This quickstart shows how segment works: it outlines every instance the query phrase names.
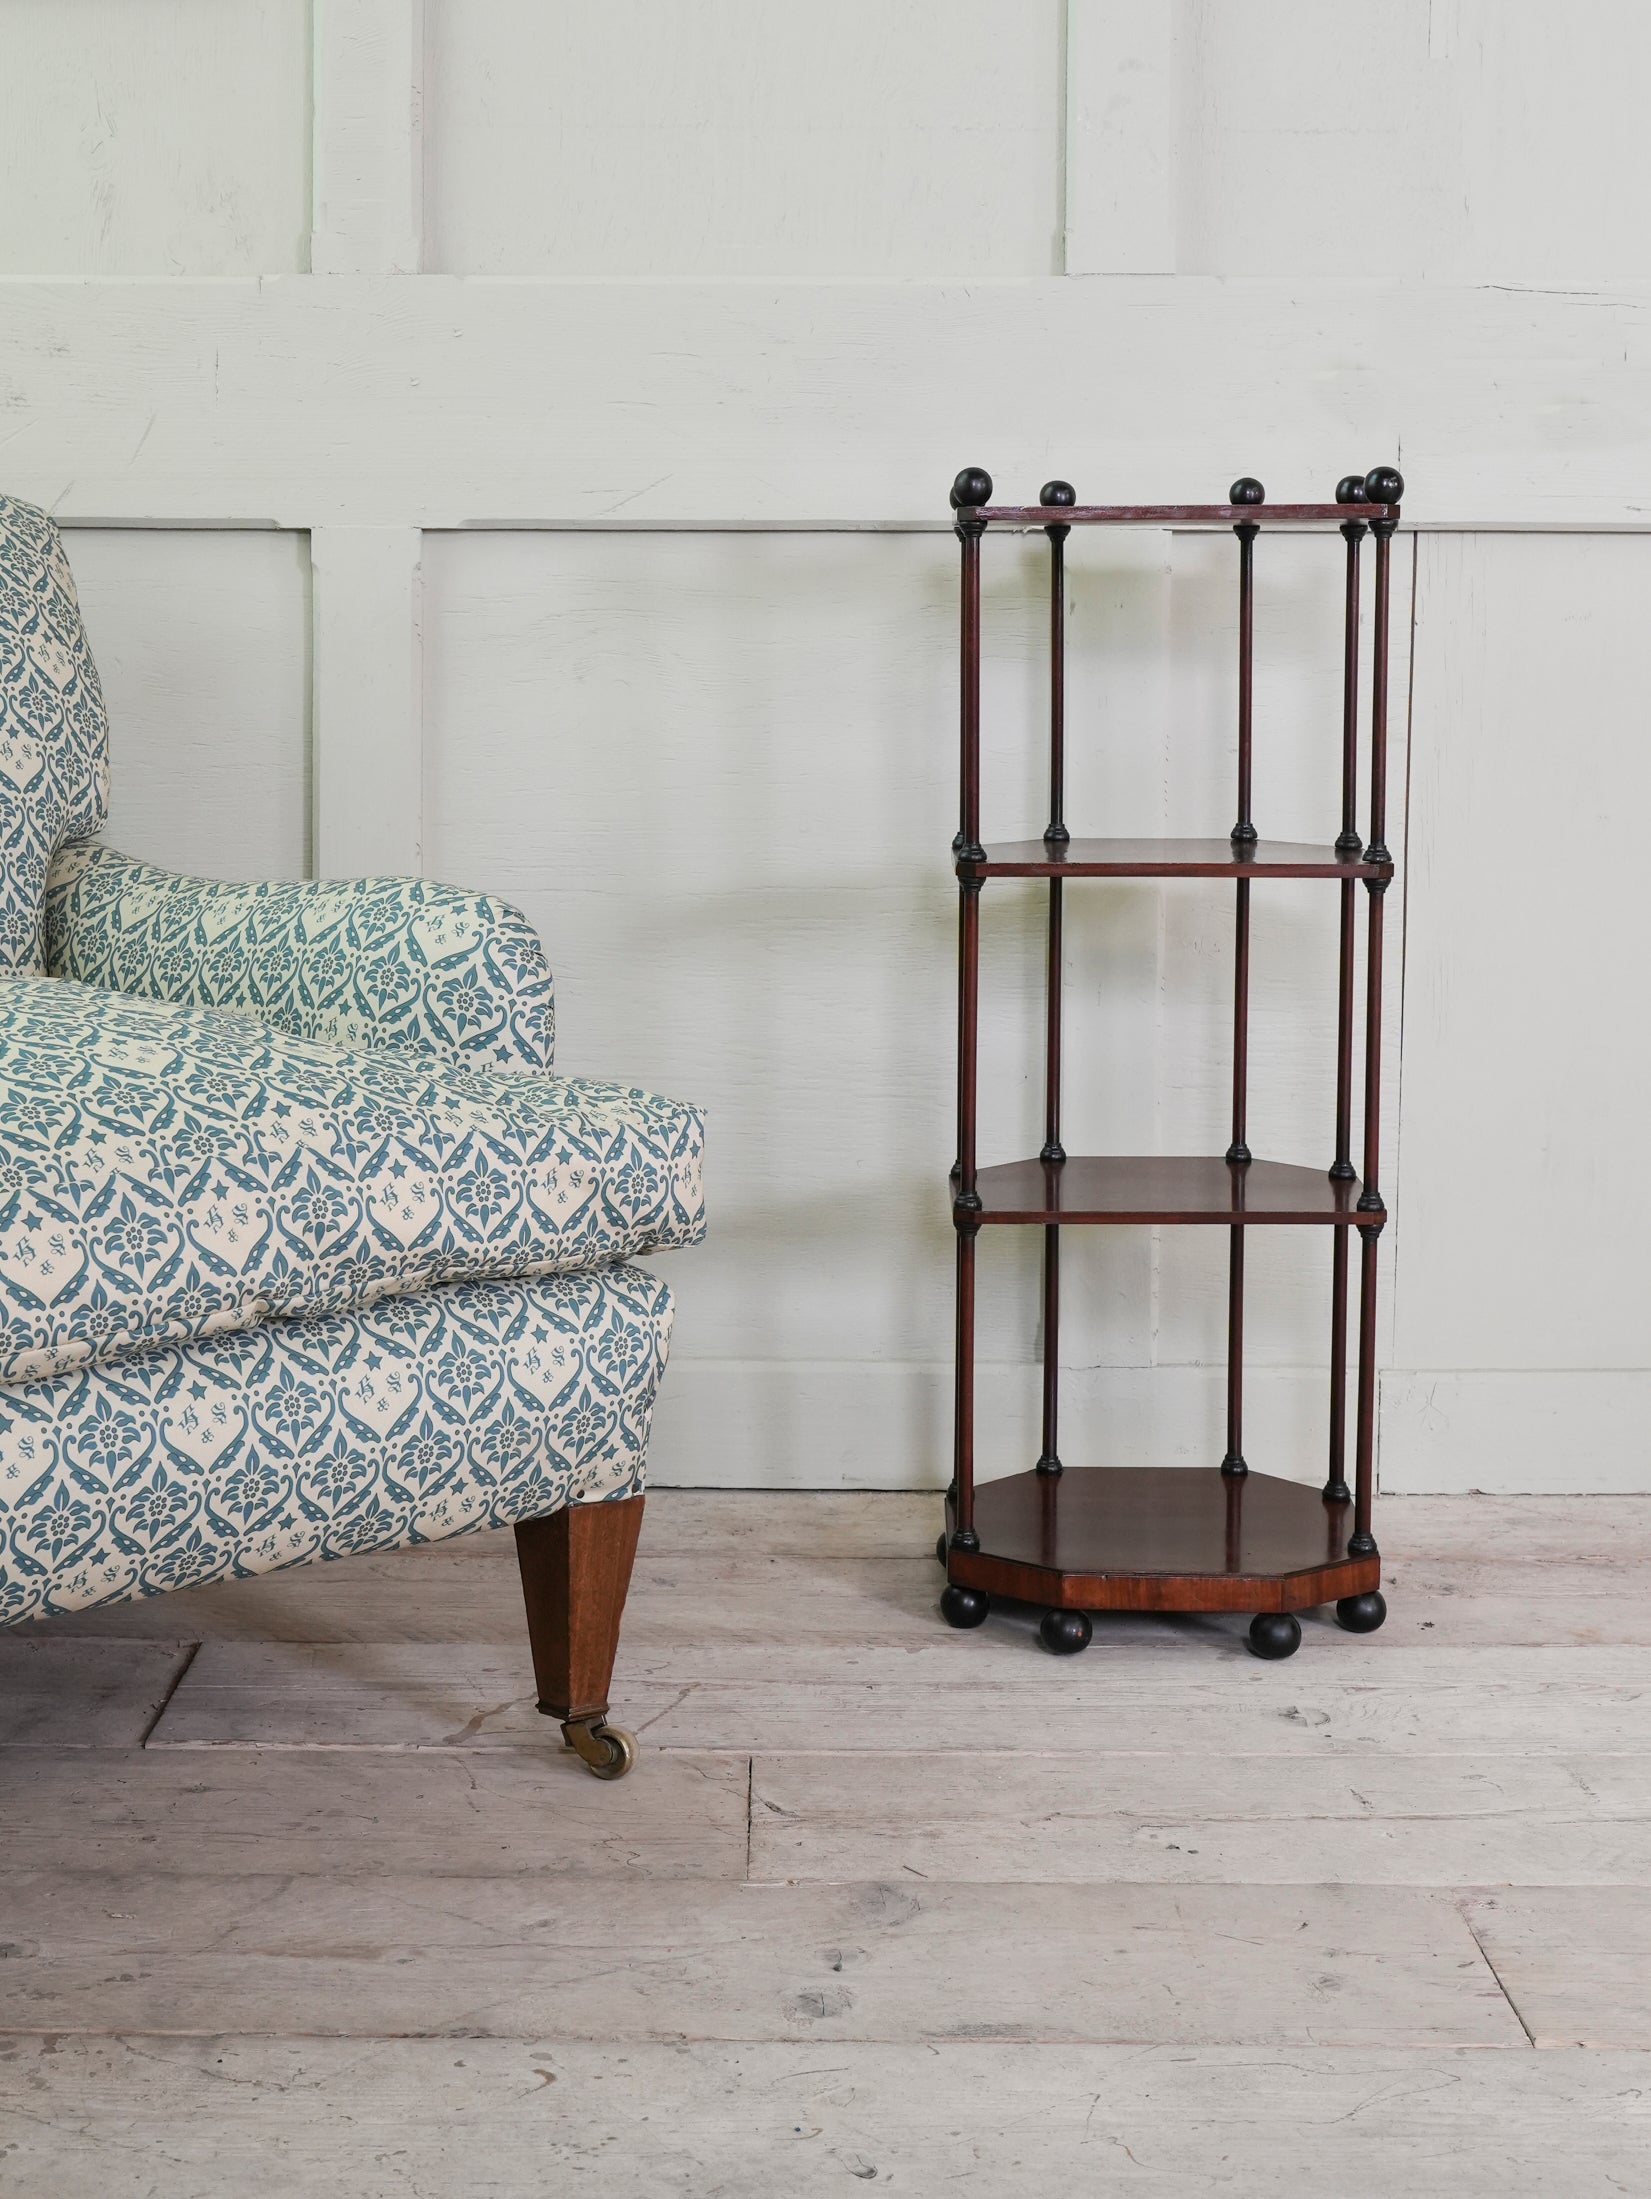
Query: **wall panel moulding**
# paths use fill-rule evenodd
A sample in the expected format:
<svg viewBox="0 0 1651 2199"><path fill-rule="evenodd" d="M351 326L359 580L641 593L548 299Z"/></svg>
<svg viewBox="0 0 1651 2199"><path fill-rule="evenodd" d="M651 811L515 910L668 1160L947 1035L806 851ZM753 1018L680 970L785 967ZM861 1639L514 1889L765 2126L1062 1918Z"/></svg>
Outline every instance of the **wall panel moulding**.
<svg viewBox="0 0 1651 2199"><path fill-rule="evenodd" d="M560 524L927 523L961 445L977 450L1007 485L1036 485L1051 459L1029 419L1087 423L1061 462L1116 497L1206 498L1236 445L1268 447L1280 480L1333 482L1351 447L1394 450L1427 488L1420 523L1607 526L1643 524L1632 485L1651 469L1651 289L1561 292L1347 281L1143 277L977 283L601 283L340 275L259 281L6 285L8 485L74 518L269 519L288 525L453 525L486 516Z"/></svg>

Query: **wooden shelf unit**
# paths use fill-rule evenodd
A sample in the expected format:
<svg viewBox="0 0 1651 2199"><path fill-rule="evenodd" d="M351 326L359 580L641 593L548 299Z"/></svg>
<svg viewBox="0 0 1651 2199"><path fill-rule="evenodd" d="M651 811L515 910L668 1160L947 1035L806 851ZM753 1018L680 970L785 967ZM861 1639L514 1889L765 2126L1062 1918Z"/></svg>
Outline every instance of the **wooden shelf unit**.
<svg viewBox="0 0 1651 2199"><path fill-rule="evenodd" d="M1266 507L1260 483L1241 479L1223 506L1081 507L1067 483L1046 483L1036 507L993 507L988 475L965 468L951 491L961 555L961 822L952 847L960 894L957 1158L951 1173L957 1304L954 1471L938 1553L948 1572L941 1610L953 1626L980 1625L994 1595L1045 1602L1044 1645L1061 1654L1087 1646L1092 1609L1253 1611L1249 1645L1262 1657L1289 1656L1300 1643L1298 1610L1331 1601L1349 1631L1371 1632L1386 1616L1372 1518L1377 1243L1387 1212L1378 1186L1383 900L1395 869L1385 838L1391 544L1404 483L1394 468L1341 481L1333 503ZM1237 822L1228 838L1073 839L1065 822L1065 541L1073 525L1231 528L1239 549ZM1063 891L1068 881L1111 877L1231 879L1235 897L1231 1143L1220 1156L1068 1156L1061 1141ZM1061 1228L1122 1224L1217 1226L1229 1229L1226 1451L1218 1469L1066 1467L1058 1451ZM1329 845L1262 841L1252 818L1254 542L1266 526L1337 530L1345 545L1341 832ZM1340 928L1334 1157L1326 1169L1255 1159L1246 1140L1251 887L1273 877L1337 880ZM1040 840L984 845L980 830L980 571L982 539L991 529L1044 532L1050 544L1050 821ZM1329 1427L1323 1489L1251 1471L1243 1450L1244 1251L1248 1227L1329 1226L1331 1241ZM985 883L1005 876L1048 881L1044 1148L1037 1157L982 1167L977 1158L980 908ZM1032 1469L975 1485L975 1249L985 1226L1038 1226L1044 1231L1042 1449ZM1357 827L1361 544L1374 539L1368 840ZM1367 890L1361 1176L1352 1159L1357 886ZM1346 1479L1350 1236L1361 1241L1353 1483Z"/></svg>

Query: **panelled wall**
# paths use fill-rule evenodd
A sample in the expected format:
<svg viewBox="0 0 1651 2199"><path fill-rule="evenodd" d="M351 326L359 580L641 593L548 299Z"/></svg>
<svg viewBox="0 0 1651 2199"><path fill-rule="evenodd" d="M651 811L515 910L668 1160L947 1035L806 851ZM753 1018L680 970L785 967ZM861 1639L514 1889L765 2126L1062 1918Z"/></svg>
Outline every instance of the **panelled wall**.
<svg viewBox="0 0 1651 2199"><path fill-rule="evenodd" d="M661 1481L938 1486L949 1424L955 579L944 491L960 463L984 462L1015 498L1062 471L1090 498L1210 500L1241 470L1294 497L1396 456L1412 484L1397 562L1395 807L1405 836L1390 1015L1380 1472L1388 1488L1651 1488L1651 1301L1637 1262L1651 1199L1632 1163L1651 1067L1640 997L1647 925L1631 839L1645 806L1651 424L1651 187L1633 112L1651 24L1623 0L1563 21L1537 0L924 0L808 9L738 0L0 0L0 484L60 513L115 717L115 842L172 866L234 876L411 868L511 895L544 931L557 970L561 1065L696 1096L711 1115L712 1241L671 1263L681 1321L655 1447ZM1231 812L1235 559L1230 542L1161 534L1079 539L1070 555L1072 818L1100 831L1224 831ZM1221 890L1122 882L1069 893L1070 1144L1147 1152L1224 1145L1231 907ZM1073 1457L1219 1457L1225 1258L1215 1233L1115 1231L1072 1248L1066 1327ZM1257 811L1265 831L1329 838L1336 818L1339 543L1264 537L1260 560ZM1334 896L1305 884L1257 894L1252 1142L1279 1158L1330 1157ZM1252 1249L1253 1458L1310 1480L1321 1472L1328 1250L1280 1233ZM1041 826L1043 566L1037 543L988 544L987 812L1000 836ZM984 1158L1036 1145L1041 903L1011 884L988 893ZM1035 1450L1035 1248L1001 1236L985 1254L983 1421L1004 1469Z"/></svg>

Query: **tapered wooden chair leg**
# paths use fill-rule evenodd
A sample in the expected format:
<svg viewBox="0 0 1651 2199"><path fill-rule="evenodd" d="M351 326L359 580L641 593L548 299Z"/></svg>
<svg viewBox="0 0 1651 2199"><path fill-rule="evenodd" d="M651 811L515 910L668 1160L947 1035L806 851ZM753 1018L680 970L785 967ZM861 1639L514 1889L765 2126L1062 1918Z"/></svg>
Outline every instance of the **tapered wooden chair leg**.
<svg viewBox="0 0 1651 2199"><path fill-rule="evenodd" d="M608 1694L645 1500L640 1494L616 1501L573 1504L548 1517L517 1523L515 1530L540 1712L561 1721L565 1739L597 1777L622 1777L634 1759L634 1736L607 1723Z"/></svg>

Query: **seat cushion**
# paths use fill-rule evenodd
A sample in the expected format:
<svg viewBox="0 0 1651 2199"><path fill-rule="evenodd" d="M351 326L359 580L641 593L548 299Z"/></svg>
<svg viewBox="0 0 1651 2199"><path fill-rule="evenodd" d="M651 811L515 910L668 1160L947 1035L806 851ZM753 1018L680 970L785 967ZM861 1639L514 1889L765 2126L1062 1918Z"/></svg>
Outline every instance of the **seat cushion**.
<svg viewBox="0 0 1651 2199"><path fill-rule="evenodd" d="M41 970L41 914L49 867L60 844L92 837L105 822L109 788L107 722L100 684L81 622L75 590L58 529L44 511L0 495L0 973Z"/></svg>
<svg viewBox="0 0 1651 2199"><path fill-rule="evenodd" d="M473 1071L399 1051L356 1051L296 1038L242 1014L124 998L66 980L0 978L0 1381L35 1380L157 1344L247 1328L275 1317L356 1311L385 1296L454 1281L526 1278L596 1268L628 1256L696 1241L703 1232L700 1119L689 1106L620 1086L522 1071Z"/></svg>
<svg viewBox="0 0 1651 2199"><path fill-rule="evenodd" d="M350 1314L274 1322L253 1331L159 1350L51 1380L0 1387L0 1625L229 1577L445 1537L551 1513L572 1502L630 1493L641 1486L652 1408L668 1345L671 1297L658 1277L623 1266L523 1285L453 1285Z"/></svg>

